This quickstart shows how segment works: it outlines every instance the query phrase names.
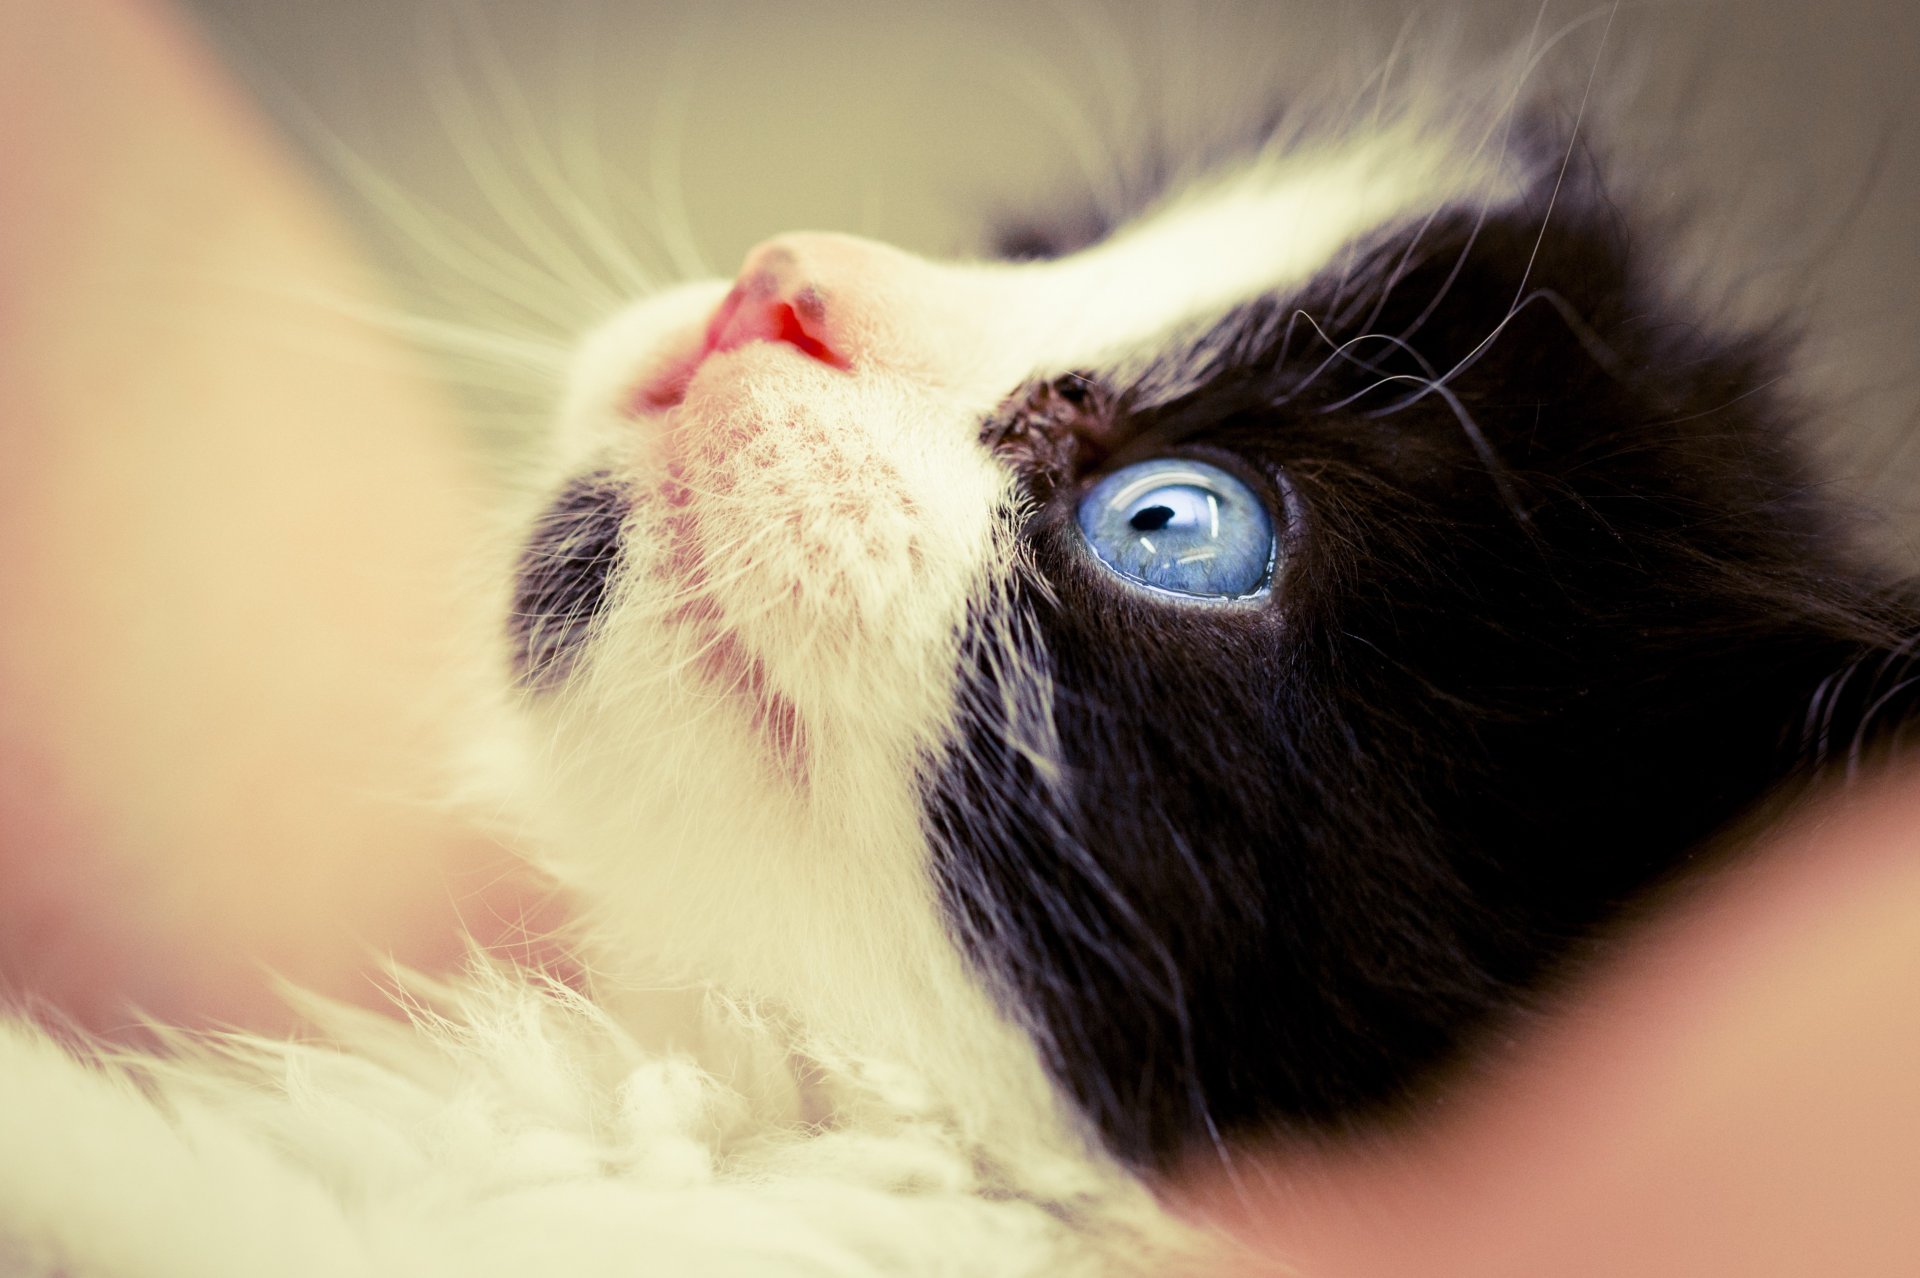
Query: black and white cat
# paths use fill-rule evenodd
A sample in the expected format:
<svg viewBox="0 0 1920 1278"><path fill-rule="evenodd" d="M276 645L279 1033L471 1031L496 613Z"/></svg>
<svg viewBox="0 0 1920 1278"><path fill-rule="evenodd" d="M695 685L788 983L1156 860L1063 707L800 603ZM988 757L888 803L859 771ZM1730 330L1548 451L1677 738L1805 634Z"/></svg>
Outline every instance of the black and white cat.
<svg viewBox="0 0 1920 1278"><path fill-rule="evenodd" d="M1901 656L1920 619L1905 589L1860 562L1802 455L1774 341L1709 326L1567 122L1450 94L1335 124L1293 114L1119 224L1021 236L1007 260L938 263L844 235L790 234L754 249L737 275L646 298L584 342L560 412L543 507L520 542L504 607L499 714L484 744L492 787L581 908L596 993L500 971L420 990L415 1026L343 1021L330 1044L231 1042L89 1066L20 1026L0 1037L0 1261L26 1274L1098 1273L1157 1267L1198 1242L1152 1202L1155 1173L1269 1133L1368 1117L1401 1102L1622 908L1761 801L1896 733L1908 710Z"/></svg>

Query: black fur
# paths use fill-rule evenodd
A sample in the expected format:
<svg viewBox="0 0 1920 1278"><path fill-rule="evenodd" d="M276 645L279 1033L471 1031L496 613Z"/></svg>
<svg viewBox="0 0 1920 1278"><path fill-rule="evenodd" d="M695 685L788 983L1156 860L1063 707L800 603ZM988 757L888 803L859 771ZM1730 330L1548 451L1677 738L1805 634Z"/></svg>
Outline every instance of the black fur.
<svg viewBox="0 0 1920 1278"><path fill-rule="evenodd" d="M548 690L564 680L607 603L607 590L621 556L621 531L629 512L628 499L611 475L591 472L567 482L535 527L516 565L513 604L508 620L511 660L516 681L533 690Z"/></svg>
<svg viewBox="0 0 1920 1278"><path fill-rule="evenodd" d="M947 902L976 959L1038 1035L1056 1077L1116 1154L1156 1167L1224 1137L1375 1112L1413 1086L1633 898L1770 791L1809 774L1832 748L1902 722L1906 637L1920 632L1913 606L1848 552L1845 531L1802 459L1772 342L1712 337L1662 295L1659 272L1597 187L1568 187L1485 217L1463 208L1379 237L1302 292L1249 306L1148 377L1066 403L1041 387L1018 393L985 434L1021 472L1033 507L1022 532L1036 577L1013 585L1013 620L983 605L965 639L966 730L926 779L926 809ZM1178 606L1130 591L1093 566L1073 523L1074 502L1100 468L1162 453L1206 455L1263 483L1287 525L1277 587L1263 608ZM1043 650L1054 676L1060 779L1036 768L993 655L1012 640ZM1078 448L1075 412L1107 413L1121 439L1107 459Z"/></svg>

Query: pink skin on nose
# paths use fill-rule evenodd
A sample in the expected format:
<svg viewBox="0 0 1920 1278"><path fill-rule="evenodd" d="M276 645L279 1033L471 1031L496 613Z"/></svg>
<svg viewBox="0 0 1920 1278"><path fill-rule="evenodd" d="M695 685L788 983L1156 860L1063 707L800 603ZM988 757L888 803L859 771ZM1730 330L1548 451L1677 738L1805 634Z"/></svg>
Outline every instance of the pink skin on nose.
<svg viewBox="0 0 1920 1278"><path fill-rule="evenodd" d="M823 364L844 371L852 368L847 352L839 348L829 322L825 300L816 282L823 257L838 267L848 267L847 252L821 251L816 237L790 236L765 243L749 253L736 283L710 319L699 343L636 389L629 410L638 416L674 408L682 401L695 374L712 354L730 351L755 340L782 343Z"/></svg>
<svg viewBox="0 0 1920 1278"><path fill-rule="evenodd" d="M790 292L782 288L778 278L766 270L743 275L710 322L705 342L706 354L727 351L754 340L785 343L821 362L843 370L849 367L848 359L829 344L825 305L817 289L808 284Z"/></svg>
<svg viewBox="0 0 1920 1278"><path fill-rule="evenodd" d="M851 371L870 357L879 315L898 313L906 322L888 328L914 330L926 317L911 313L916 292L915 272L925 267L904 253L843 235L803 233L785 235L763 243L748 254L735 284L710 319L699 342L640 387L631 403L636 416L678 406L697 372L709 357L758 341L785 345L817 362L841 371Z"/></svg>
<svg viewBox="0 0 1920 1278"><path fill-rule="evenodd" d="M706 341L708 353L726 351L755 340L785 343L816 360L844 371L850 367L852 354L845 339L846 308L860 298L863 280L870 285L880 258L873 247L844 236L794 234L769 241L750 251L735 285L709 324ZM827 292L837 294L836 314L829 315Z"/></svg>

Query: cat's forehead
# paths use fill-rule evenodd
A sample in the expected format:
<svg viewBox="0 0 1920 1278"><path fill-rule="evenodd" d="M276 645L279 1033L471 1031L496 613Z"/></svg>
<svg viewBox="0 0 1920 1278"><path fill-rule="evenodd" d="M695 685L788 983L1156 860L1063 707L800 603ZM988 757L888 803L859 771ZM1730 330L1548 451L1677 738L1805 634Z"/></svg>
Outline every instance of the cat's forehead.
<svg viewBox="0 0 1920 1278"><path fill-rule="evenodd" d="M1463 206L1484 209L1508 205L1528 188L1525 166L1490 140L1449 128L1410 124L1384 133L1330 138L1289 150L1253 153L1151 205L1105 240L1055 261L1017 265L1027 287L1051 296L1039 310L1072 327L1031 334L1036 353L1078 362L1135 362L1143 351L1261 297L1293 294L1338 268L1343 250L1440 209Z"/></svg>

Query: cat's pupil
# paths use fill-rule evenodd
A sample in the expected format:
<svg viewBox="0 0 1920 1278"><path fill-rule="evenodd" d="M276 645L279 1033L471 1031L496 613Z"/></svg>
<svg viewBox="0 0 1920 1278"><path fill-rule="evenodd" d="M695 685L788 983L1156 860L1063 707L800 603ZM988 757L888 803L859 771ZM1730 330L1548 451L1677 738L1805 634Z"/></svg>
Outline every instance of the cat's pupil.
<svg viewBox="0 0 1920 1278"><path fill-rule="evenodd" d="M1155 505L1143 508L1135 513L1129 521L1130 528L1140 532L1154 532L1165 528L1175 515L1175 511L1170 507L1163 505Z"/></svg>

